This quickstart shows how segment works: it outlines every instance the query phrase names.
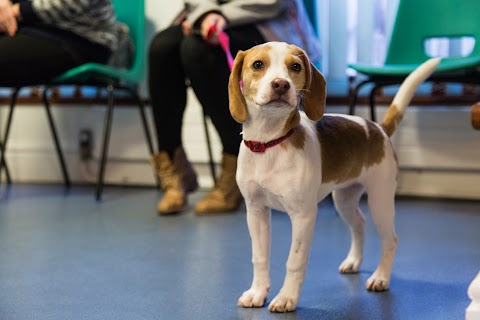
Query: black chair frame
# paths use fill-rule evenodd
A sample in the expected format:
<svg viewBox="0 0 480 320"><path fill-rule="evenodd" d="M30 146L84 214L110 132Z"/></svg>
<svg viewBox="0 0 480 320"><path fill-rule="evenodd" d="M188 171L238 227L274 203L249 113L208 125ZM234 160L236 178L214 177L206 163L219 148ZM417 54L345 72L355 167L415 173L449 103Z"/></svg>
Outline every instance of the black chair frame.
<svg viewBox="0 0 480 320"><path fill-rule="evenodd" d="M22 87L14 88L11 96L9 109L5 128L3 136L3 143L0 143L2 146L0 161L0 170L2 166L5 169L7 177L7 183L11 185L11 179L6 162L5 158L5 154L7 150L7 144L8 140L13 117L14 111L19 93ZM64 180L64 183L67 188L71 186L70 180L61 148L56 128L53 122L53 118L48 103L48 101L45 90L43 96L44 104L51 133L54 140L56 150L60 163Z"/></svg>
<svg viewBox="0 0 480 320"><path fill-rule="evenodd" d="M83 84L86 85L101 88L106 88L108 101L106 114L104 120L102 145L100 161L100 165L96 187L96 199L100 201L104 185L104 178L110 138L115 98L115 90L125 91L133 97L139 109L142 125L147 142L148 149L151 155L154 153L152 140L147 120L144 103L140 98L136 90L128 86L117 83L110 83L106 84L96 83L91 84ZM56 151L60 164L65 186L70 187L71 183L60 141L51 111L51 105L48 96L50 89L57 85L46 85L42 96L50 129L54 142ZM14 109L20 88L15 88L12 94L10 107L5 130L2 147L1 162L6 170L5 155L8 138L12 121ZM8 183L12 182L8 174Z"/></svg>

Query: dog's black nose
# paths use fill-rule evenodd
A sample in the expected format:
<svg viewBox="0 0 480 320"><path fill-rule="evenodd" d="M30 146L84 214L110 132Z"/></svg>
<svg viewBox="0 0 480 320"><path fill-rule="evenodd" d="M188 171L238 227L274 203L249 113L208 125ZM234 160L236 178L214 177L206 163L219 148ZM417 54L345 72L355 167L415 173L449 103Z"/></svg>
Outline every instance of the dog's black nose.
<svg viewBox="0 0 480 320"><path fill-rule="evenodd" d="M284 94L289 90L290 86L289 82L287 80L279 78L273 80L271 84L272 88L278 95L282 95Z"/></svg>

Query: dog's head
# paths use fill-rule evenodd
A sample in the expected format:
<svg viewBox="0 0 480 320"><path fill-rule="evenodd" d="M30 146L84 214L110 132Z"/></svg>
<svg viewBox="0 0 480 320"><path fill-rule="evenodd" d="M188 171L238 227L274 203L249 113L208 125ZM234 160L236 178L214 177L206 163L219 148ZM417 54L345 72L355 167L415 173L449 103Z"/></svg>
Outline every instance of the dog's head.
<svg viewBox="0 0 480 320"><path fill-rule="evenodd" d="M297 112L300 103L306 115L312 120L318 120L323 116L325 109L326 86L324 77L309 60L305 52L297 46L279 42L268 42L268 43L256 46L246 51L240 51L236 56L229 82L230 111L234 119L239 123L243 123L247 120L249 113L265 113L275 116Z"/></svg>

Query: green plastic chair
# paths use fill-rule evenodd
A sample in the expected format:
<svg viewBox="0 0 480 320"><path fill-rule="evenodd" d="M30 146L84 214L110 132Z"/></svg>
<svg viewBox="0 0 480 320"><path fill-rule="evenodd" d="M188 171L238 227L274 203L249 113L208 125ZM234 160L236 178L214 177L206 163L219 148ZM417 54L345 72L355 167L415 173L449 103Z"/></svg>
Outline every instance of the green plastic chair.
<svg viewBox="0 0 480 320"><path fill-rule="evenodd" d="M87 63L71 69L56 78L50 83L44 84L43 99L50 128L61 167L66 187L71 185L69 176L57 131L52 115L48 94L51 87L65 85L94 86L98 88L106 88L108 95L108 107L104 122L102 149L96 188L96 199L100 201L103 188L105 171L114 105L115 92L119 90L129 93L136 101L138 105L141 119L150 154L153 155L153 145L143 103L138 94L137 89L138 84L144 79L145 71L145 49L144 34L145 16L143 0L112 0L118 20L128 25L135 49L133 62L130 68L126 69L95 63ZM3 143L0 140L0 173L3 166L7 176L7 183L11 184L11 180L4 157L14 108L19 92L23 88L13 88L11 99L10 108L7 119Z"/></svg>
<svg viewBox="0 0 480 320"><path fill-rule="evenodd" d="M425 51L425 40L435 38L446 38L473 37L475 41L474 49L468 56L444 58L428 81L480 84L480 20L479 16L480 4L477 0L400 0L384 66L374 66L366 64L350 64L349 67L367 76L367 79L357 84L351 94L349 114L354 114L358 93L361 87L367 84L373 84L369 97L371 119L375 121L375 95L377 90L382 87L401 83L407 75L423 62L430 58Z"/></svg>
<svg viewBox="0 0 480 320"><path fill-rule="evenodd" d="M145 71L145 46L144 25L145 19L144 4L144 0L112 0L118 20L128 25L130 29L130 33L134 43L135 50L132 66L128 69L121 68L95 63L87 63L69 70L55 79L49 86L70 85L82 85L100 87L106 88L108 95L108 107L104 122L102 149L100 164L96 188L96 199L100 201L104 183L104 175L108 152L109 143L114 106L115 90L121 90L127 92L134 98L139 108L141 120L150 154L153 155L153 145L148 124L146 118L145 109L144 105L137 92L137 85L144 79ZM47 109L51 109L47 96L48 90L44 90L44 101ZM50 121L54 127L53 120ZM64 158L61 154L60 158Z"/></svg>

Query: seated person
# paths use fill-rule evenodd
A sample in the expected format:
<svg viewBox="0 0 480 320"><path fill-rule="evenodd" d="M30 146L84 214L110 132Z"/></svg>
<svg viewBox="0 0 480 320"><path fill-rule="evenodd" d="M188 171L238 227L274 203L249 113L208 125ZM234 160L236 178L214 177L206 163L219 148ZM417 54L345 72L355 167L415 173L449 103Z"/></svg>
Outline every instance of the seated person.
<svg viewBox="0 0 480 320"><path fill-rule="evenodd" d="M187 79L200 102L219 134L223 149L222 172L214 188L193 209L199 214L233 211L237 209L242 200L235 178L239 148L242 139L240 124L236 123L229 113L228 82L230 72L225 54L219 45L216 36L208 37L209 30L214 25L218 31L225 31L230 39L231 52L233 56L240 50L246 50L258 44L276 40L295 44L305 49L312 61L318 61L320 57L319 43L315 35L301 0L258 0L254 1L236 0L225 1L203 0L186 0L185 19L158 33L151 42L149 53L149 90L156 127L159 151L151 160L160 178L163 195L157 206L158 214L168 214L180 212L187 203L187 193L194 191L198 187L196 175L184 152L181 139L182 121L186 105Z"/></svg>
<svg viewBox="0 0 480 320"><path fill-rule="evenodd" d="M72 68L87 62L107 63L111 57L112 53L116 52L122 37L128 37L128 27L117 21L111 0L11 0L0 0L0 68L2 75L0 79L0 86L7 87L16 87L47 83L55 77Z"/></svg>

